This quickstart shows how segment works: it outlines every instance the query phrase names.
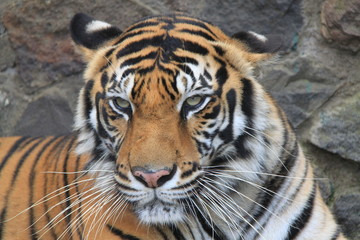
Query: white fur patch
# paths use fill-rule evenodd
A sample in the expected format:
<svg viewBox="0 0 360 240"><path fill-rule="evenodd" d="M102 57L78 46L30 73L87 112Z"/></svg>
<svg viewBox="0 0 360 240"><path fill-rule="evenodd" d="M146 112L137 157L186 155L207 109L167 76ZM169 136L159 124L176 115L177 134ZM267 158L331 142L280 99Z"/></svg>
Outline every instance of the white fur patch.
<svg viewBox="0 0 360 240"><path fill-rule="evenodd" d="M111 25L105 22L97 20L95 20L93 21L88 24L87 24L86 28L86 32L89 33L95 32L98 31L111 27Z"/></svg>
<svg viewBox="0 0 360 240"><path fill-rule="evenodd" d="M263 42L266 42L268 39L263 35L256 33L252 31L248 31L248 33L249 33L255 37L259 40Z"/></svg>

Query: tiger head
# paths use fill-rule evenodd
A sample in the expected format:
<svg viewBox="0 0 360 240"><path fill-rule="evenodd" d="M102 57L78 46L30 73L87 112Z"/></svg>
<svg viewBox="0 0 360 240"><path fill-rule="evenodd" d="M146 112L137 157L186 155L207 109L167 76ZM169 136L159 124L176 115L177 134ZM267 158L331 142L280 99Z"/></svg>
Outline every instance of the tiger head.
<svg viewBox="0 0 360 240"><path fill-rule="evenodd" d="M229 37L218 28L206 22L181 15L150 17L136 23L123 31L107 23L93 19L83 14L76 14L71 23L71 35L87 66L84 76L86 82L81 92L75 122L75 129L78 133L77 154L89 153L92 157L87 166L89 171L98 177L97 187L126 200L142 222L150 224L167 223L174 223L185 220L189 213L210 208L205 198L217 198L212 192L222 192L230 197L229 188L235 188L239 182L260 180L256 174L262 168L270 168L275 166L274 162L263 160L267 157L264 145L260 145L255 135L277 127L276 120L270 121L274 110L270 102L270 98L253 78L253 70L258 64L270 58L280 45L278 41L271 41L267 38L252 32L241 32ZM220 168L237 173L243 181L220 174Z"/></svg>

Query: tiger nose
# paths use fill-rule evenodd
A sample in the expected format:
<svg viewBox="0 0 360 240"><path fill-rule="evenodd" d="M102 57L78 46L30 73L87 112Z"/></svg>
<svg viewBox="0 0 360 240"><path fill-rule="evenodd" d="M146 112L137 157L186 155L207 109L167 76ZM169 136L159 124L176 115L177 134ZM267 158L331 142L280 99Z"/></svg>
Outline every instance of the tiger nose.
<svg viewBox="0 0 360 240"><path fill-rule="evenodd" d="M154 188L159 187L165 183L166 181L170 180L173 175L174 168L172 171L171 171L167 169L163 169L155 171L151 171L141 167L134 167L132 172L136 179L143 183L146 186L150 188Z"/></svg>

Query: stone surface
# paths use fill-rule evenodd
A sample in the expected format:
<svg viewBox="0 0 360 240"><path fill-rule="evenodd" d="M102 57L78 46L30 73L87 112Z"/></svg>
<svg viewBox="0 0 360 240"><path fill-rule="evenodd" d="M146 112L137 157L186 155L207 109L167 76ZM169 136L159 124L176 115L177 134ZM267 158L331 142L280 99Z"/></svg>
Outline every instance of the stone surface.
<svg viewBox="0 0 360 240"><path fill-rule="evenodd" d="M291 123L296 127L300 125L304 121L326 101L327 101L334 92L336 88L324 84L318 83L303 79L298 80L290 83L290 84L283 88L281 92L276 92L272 91L273 96L274 96L287 114Z"/></svg>
<svg viewBox="0 0 360 240"><path fill-rule="evenodd" d="M6 56L6 58L0 58L0 71L2 71L6 69L7 68L13 67L13 66L15 62L15 54L12 48L11 48L7 33L6 33L4 28L0 25L0 51L1 55Z"/></svg>
<svg viewBox="0 0 360 240"><path fill-rule="evenodd" d="M347 236L353 239L360 239L360 232L358 231L360 228L360 194L348 194L340 197L335 201L334 207L334 211L338 218L337 218Z"/></svg>
<svg viewBox="0 0 360 240"><path fill-rule="evenodd" d="M334 42L342 48L349 49L355 52L360 49L360 19L359 15L360 11L360 0L327 0L323 3L322 8L321 18L322 26L321 31L323 36L329 41Z"/></svg>
<svg viewBox="0 0 360 240"><path fill-rule="evenodd" d="M343 91L339 90L339 93L330 100L314 117L313 124L310 130L310 141L317 146L327 150L327 151L338 154L345 158L351 159L360 162L360 150L359 146L360 140L360 83L345 86Z"/></svg>
<svg viewBox="0 0 360 240"><path fill-rule="evenodd" d="M73 116L71 110L66 101L58 97L54 96L45 96L29 104L21 117L21 119L18 123L13 135L32 136L60 135L70 133L72 129L72 120Z"/></svg>

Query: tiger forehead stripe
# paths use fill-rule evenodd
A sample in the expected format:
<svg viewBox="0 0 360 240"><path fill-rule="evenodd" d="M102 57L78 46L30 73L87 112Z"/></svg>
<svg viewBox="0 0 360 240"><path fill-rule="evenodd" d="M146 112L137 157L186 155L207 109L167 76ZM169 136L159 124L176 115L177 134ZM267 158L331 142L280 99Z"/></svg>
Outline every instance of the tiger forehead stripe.
<svg viewBox="0 0 360 240"><path fill-rule="evenodd" d="M148 19L143 23L139 23L125 31L123 35L117 43L121 45L121 50L116 55L118 59L124 56L141 50L151 46L156 47L163 48L169 52L173 51L177 48L182 48L192 52L198 53L205 56L209 51L203 46L201 46L201 39L196 39L195 37L203 38L208 41L215 41L219 37L203 23L185 18L166 17L168 18ZM184 38L186 32L191 38ZM140 30L141 34L138 34Z"/></svg>

